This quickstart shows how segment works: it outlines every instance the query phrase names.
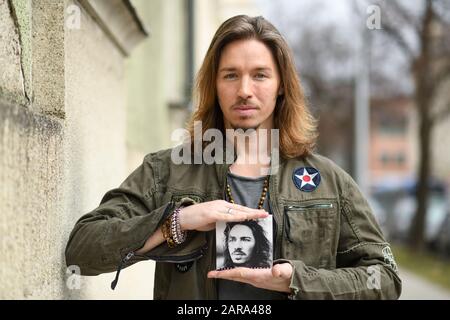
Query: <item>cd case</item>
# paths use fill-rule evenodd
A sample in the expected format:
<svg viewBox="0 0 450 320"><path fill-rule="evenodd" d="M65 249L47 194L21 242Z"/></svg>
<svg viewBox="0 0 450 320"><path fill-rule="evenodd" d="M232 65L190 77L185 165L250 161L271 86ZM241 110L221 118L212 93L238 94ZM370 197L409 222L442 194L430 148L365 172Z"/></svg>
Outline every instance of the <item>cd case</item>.
<svg viewBox="0 0 450 320"><path fill-rule="evenodd" d="M258 268L271 268L273 260L273 221L272 214L266 218L262 219L237 222L216 222L216 269L219 270L229 269L237 267Z"/></svg>

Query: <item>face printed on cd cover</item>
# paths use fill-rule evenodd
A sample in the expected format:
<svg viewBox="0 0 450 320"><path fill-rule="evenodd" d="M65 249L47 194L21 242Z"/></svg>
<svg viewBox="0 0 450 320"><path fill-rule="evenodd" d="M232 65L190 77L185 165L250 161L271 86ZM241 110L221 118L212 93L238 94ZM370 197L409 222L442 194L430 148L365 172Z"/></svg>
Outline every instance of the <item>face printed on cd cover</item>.
<svg viewBox="0 0 450 320"><path fill-rule="evenodd" d="M271 268L273 259L273 240L272 215L264 219L227 223L219 221L216 225L216 253L217 251L216 266L217 269L225 269L237 267L260 268Z"/></svg>

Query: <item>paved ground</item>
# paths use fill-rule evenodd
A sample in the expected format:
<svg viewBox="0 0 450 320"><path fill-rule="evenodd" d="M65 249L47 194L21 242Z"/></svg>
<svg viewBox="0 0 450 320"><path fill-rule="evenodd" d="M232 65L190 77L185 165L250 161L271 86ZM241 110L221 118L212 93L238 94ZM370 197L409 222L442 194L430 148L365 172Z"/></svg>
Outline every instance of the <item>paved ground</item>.
<svg viewBox="0 0 450 320"><path fill-rule="evenodd" d="M402 269L400 270L400 274L402 281L403 286L402 293L400 300L450 300L450 291L433 283L431 283L423 278L420 277L415 274Z"/></svg>

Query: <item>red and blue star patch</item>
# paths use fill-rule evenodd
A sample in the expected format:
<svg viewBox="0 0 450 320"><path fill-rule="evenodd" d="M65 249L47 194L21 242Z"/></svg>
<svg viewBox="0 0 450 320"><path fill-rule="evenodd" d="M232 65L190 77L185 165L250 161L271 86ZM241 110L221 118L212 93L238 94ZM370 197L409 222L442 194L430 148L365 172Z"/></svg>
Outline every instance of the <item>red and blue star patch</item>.
<svg viewBox="0 0 450 320"><path fill-rule="evenodd" d="M304 192L311 192L315 190L319 185L321 181L321 176L318 170L312 167L301 167L294 170L292 178L295 185L298 189Z"/></svg>

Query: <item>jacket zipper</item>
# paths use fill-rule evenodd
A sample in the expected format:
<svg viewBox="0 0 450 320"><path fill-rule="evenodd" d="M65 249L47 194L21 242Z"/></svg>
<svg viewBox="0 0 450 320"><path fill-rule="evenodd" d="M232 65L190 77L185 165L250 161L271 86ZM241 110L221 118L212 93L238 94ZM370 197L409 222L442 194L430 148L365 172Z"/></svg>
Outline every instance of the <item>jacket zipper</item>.
<svg viewBox="0 0 450 320"><path fill-rule="evenodd" d="M117 285L120 273L123 267L134 257L141 258L145 258L142 260L153 260L158 262L179 263L184 263L197 260L204 256L204 252L205 252L209 246L205 245L197 251L193 253L187 255L181 256L164 256L166 257L156 256L138 255L133 251L129 252L121 261L118 267L115 278L111 284L111 289L114 290Z"/></svg>
<svg viewBox="0 0 450 320"><path fill-rule="evenodd" d="M282 234L282 221L280 221L276 218L282 215L280 214L279 213L278 206L276 203L272 203L272 199L275 199L274 196L276 197L275 190L273 182L274 176L271 176L269 179L273 181L269 181L269 192L268 199L269 209L272 213L273 220L275 224L274 236L275 240L274 260L279 258L281 256Z"/></svg>
<svg viewBox="0 0 450 320"><path fill-rule="evenodd" d="M298 210L317 209L329 209L333 208L333 204L331 203L320 203L318 204L299 205L290 205L285 208L288 210Z"/></svg>
<svg viewBox="0 0 450 320"><path fill-rule="evenodd" d="M152 259L156 261L161 261L165 259L163 258L154 256L136 255L134 251L129 251L126 255L121 261L117 269L115 278L111 284L111 289L114 290L117 285L119 278L120 273L123 267L134 257L140 257L146 260ZM183 257L169 256L167 262L183 263L191 261L197 259L197 255L200 258L203 254L203 248L198 252L196 252ZM175 203L172 200L168 205L163 214L162 221L167 217L169 213L173 208ZM150 235L148 235L144 240L143 244L139 248L143 246L143 245ZM187 256L187 260L183 259L177 259L180 258L186 258ZM159 229L159 224L158 227Z"/></svg>
<svg viewBox="0 0 450 320"><path fill-rule="evenodd" d="M133 251L131 252L129 252L121 261L121 262L118 267L115 278L112 282L111 285L111 289L114 290L117 285L121 269L135 254Z"/></svg>

